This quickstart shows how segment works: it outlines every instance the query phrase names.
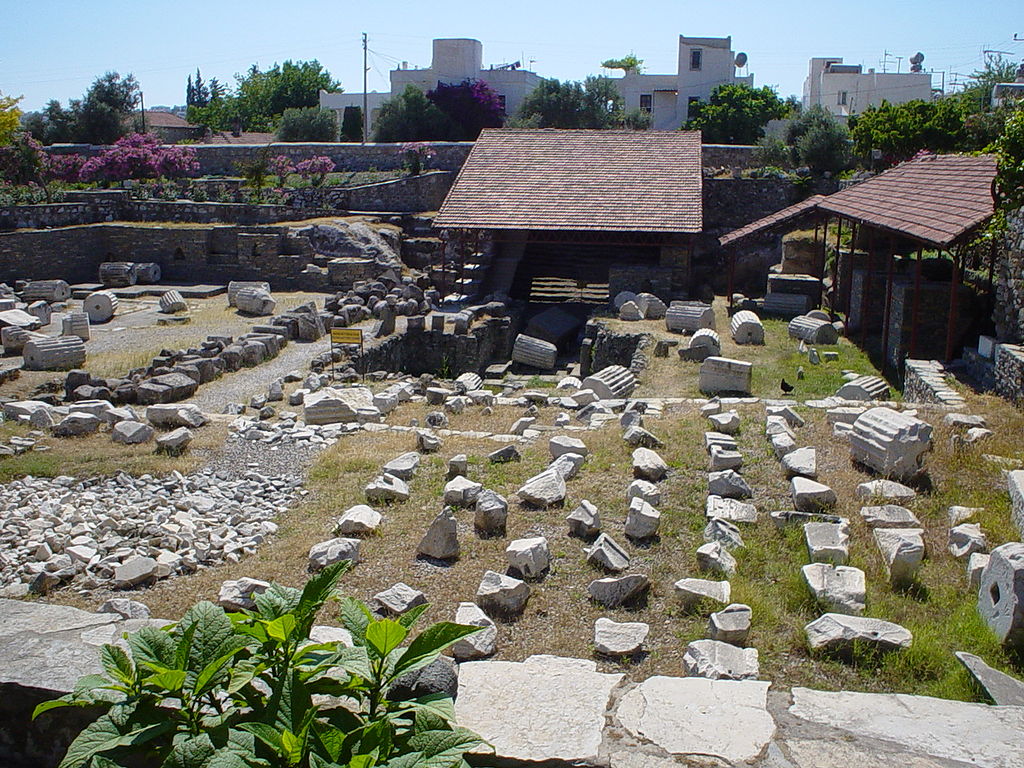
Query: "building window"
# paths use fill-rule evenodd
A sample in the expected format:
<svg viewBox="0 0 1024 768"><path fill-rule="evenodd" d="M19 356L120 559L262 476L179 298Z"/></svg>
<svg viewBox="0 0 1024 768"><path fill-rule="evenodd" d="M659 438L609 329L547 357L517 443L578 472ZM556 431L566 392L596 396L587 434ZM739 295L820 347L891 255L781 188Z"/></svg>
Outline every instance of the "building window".
<svg viewBox="0 0 1024 768"><path fill-rule="evenodd" d="M506 114L506 96L502 94L498 94L497 97L499 106L502 114Z"/></svg>
<svg viewBox="0 0 1024 768"><path fill-rule="evenodd" d="M642 112L651 113L653 106L653 98L652 94L641 94L640 97L639 107Z"/></svg>
<svg viewBox="0 0 1024 768"><path fill-rule="evenodd" d="M702 69L702 49L691 49L690 54L690 71L698 71Z"/></svg>
<svg viewBox="0 0 1024 768"><path fill-rule="evenodd" d="M847 105L848 101L848 91L838 91L837 104L843 106Z"/></svg>

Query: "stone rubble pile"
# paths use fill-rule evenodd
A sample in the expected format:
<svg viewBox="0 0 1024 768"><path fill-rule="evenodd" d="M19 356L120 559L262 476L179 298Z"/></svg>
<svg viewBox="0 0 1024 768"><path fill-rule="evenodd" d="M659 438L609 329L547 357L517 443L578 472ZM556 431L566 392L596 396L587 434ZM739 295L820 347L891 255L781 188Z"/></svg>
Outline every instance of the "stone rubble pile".
<svg viewBox="0 0 1024 768"><path fill-rule="evenodd" d="M298 478L268 477L252 470L244 474L204 472L186 476L176 472L162 479L146 475L136 478L123 473L108 479L78 481L68 476L49 479L27 477L0 487L0 581L7 594L44 593L67 583L83 591L102 587L129 588L201 568L239 561L243 556L252 554L263 541L278 530L272 519L291 506L302 492Z"/></svg>

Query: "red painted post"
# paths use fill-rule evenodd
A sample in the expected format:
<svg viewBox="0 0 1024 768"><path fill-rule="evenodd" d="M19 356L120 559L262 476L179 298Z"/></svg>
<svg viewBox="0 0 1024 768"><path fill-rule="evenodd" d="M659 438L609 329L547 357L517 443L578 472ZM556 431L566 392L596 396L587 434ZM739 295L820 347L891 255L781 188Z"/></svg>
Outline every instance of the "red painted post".
<svg viewBox="0 0 1024 768"><path fill-rule="evenodd" d="M956 316L958 309L958 290L960 278L959 253L951 253L953 260L953 271L950 290L949 310L947 322L947 330L945 356L947 362L952 359L954 341Z"/></svg>
<svg viewBox="0 0 1024 768"><path fill-rule="evenodd" d="M912 301L911 332L910 350L909 355L911 359L916 359L918 331L918 324L922 271L922 267L923 247L919 247L916 258L914 284L914 293Z"/></svg>

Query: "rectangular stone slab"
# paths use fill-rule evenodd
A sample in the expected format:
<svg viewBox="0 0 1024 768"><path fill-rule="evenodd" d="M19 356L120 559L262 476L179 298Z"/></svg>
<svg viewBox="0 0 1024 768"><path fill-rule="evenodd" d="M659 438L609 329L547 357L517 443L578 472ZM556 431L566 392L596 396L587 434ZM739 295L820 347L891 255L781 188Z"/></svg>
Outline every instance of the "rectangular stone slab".
<svg viewBox="0 0 1024 768"><path fill-rule="evenodd" d="M455 704L456 723L476 732L494 746L496 762L537 763L564 765L575 763L592 764L598 755L611 693L624 675L598 673L595 661L541 655L528 657L524 662L488 661L462 663L459 668L459 694Z"/></svg>

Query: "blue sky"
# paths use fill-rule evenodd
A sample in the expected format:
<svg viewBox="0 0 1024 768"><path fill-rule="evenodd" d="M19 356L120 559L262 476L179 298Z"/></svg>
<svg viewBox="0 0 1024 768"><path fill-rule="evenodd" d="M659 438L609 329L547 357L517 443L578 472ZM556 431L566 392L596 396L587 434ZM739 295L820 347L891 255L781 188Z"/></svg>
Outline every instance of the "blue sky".
<svg viewBox="0 0 1024 768"><path fill-rule="evenodd" d="M925 2L862 0L856 3L711 1L700 3L649 0L645 3L512 0L482 3L393 0L361 3L319 0L220 2L161 2L106 0L0 0L0 93L24 96L23 109L38 109L49 99L79 97L97 75L109 70L134 73L142 85L147 105L182 104L186 77L199 66L205 78L216 76L227 82L255 61L264 67L286 59L319 59L348 91L361 91L361 31L370 34L370 90L388 90L387 72L404 60L412 66L429 66L432 37L472 37L483 41L485 65L520 60L543 76L575 80L600 71L600 61L632 51L645 60L647 72L666 73L676 70L677 36L732 36L735 51L746 51L756 85L775 85L782 96L800 92L810 56L843 56L847 62L879 67L885 51L904 58L901 71L908 71L907 58L919 49L926 54L925 68L944 69L948 86L953 73L969 73L981 65L985 48L1010 52L1016 60L1024 59L1024 42L1013 42L1014 35L1024 39L1024 6L1011 2L932 0Z"/></svg>

